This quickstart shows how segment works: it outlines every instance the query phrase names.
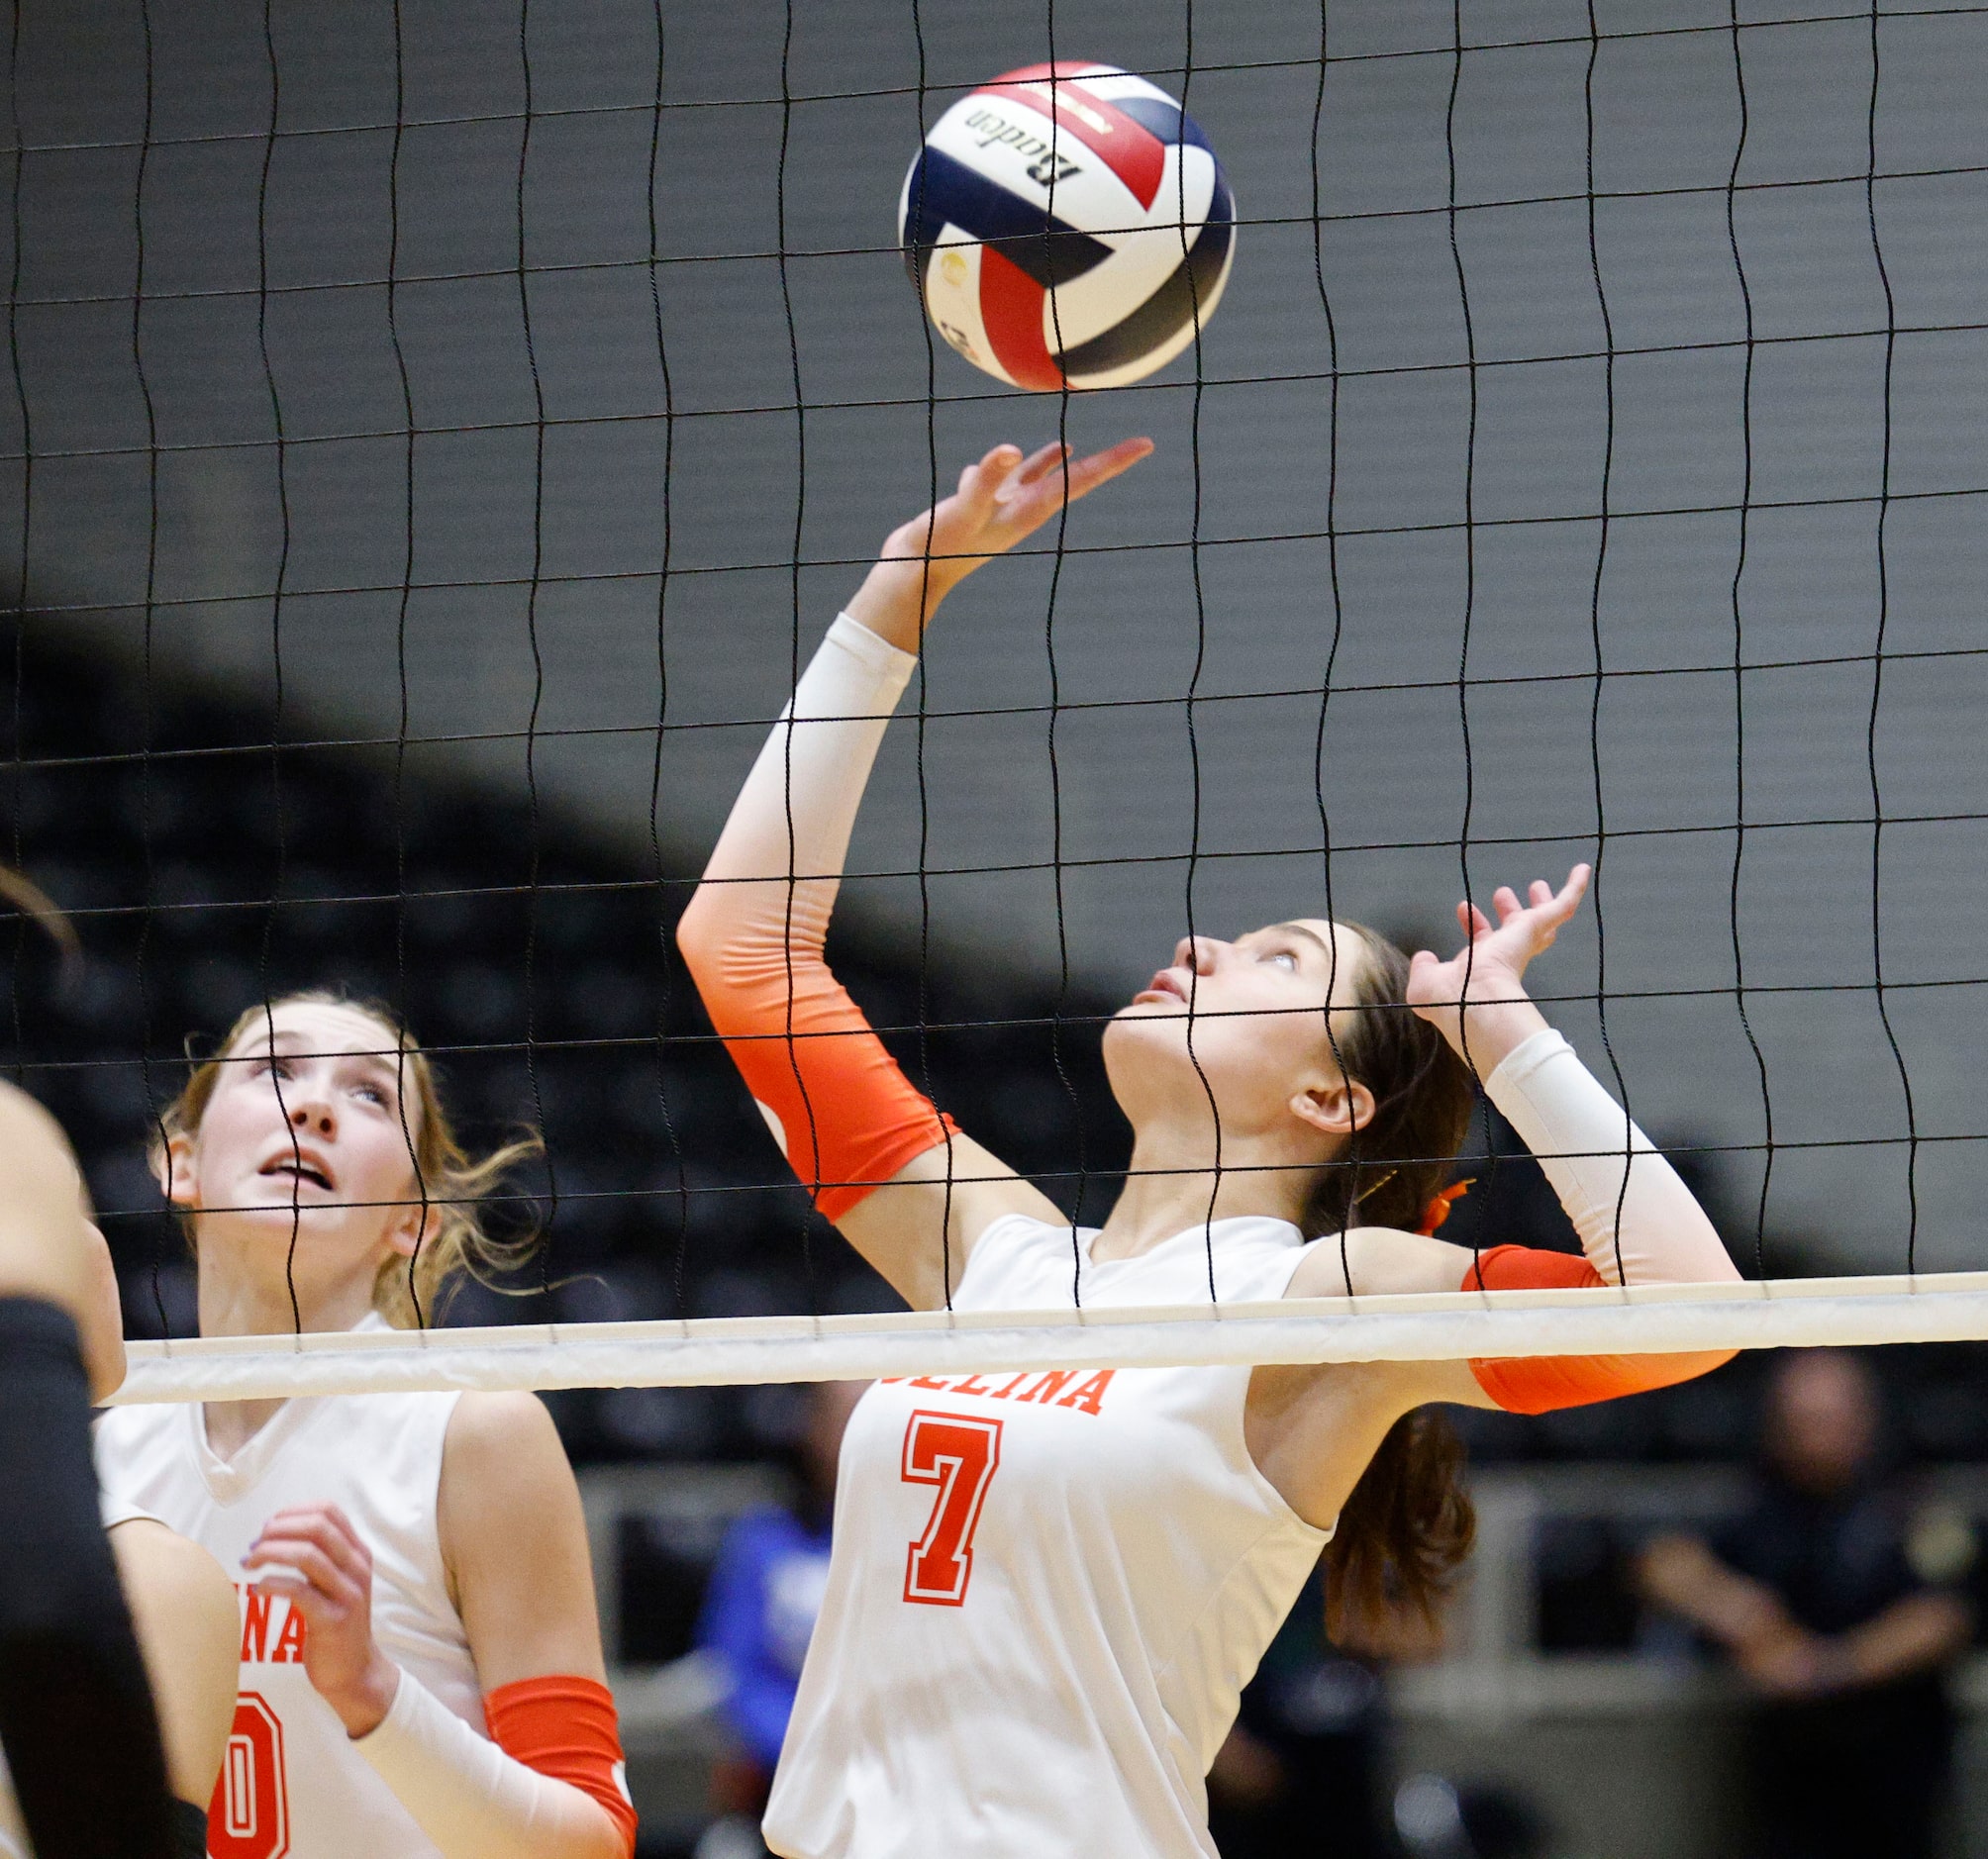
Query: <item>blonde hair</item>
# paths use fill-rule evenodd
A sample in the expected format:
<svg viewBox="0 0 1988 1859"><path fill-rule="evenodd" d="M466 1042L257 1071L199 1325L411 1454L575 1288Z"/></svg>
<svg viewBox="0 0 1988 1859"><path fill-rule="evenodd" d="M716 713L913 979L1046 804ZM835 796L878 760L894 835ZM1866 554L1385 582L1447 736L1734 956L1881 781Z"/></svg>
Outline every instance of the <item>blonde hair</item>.
<svg viewBox="0 0 1988 1859"><path fill-rule="evenodd" d="M434 1235L421 1239L412 1258L390 1257L380 1265L372 1290L372 1308L397 1328L416 1328L434 1321L465 1276L503 1292L492 1277L517 1269L539 1245L536 1226L511 1239L491 1234L484 1228L481 1204L517 1164L544 1151L543 1140L535 1130L475 1160L454 1135L431 1059L391 1010L377 1003L353 1000L328 990L301 990L249 1008L238 1017L212 1057L194 1061L185 1087L161 1116L150 1145L150 1161L161 1180L168 1179L170 1138L194 1139L225 1065L245 1038L267 1027L275 1010L295 1005L339 1007L375 1021L386 1035L384 1047L397 1052L403 1081L402 1120L419 1198L440 1222ZM194 1211L179 1210L190 1243L197 1243Z"/></svg>

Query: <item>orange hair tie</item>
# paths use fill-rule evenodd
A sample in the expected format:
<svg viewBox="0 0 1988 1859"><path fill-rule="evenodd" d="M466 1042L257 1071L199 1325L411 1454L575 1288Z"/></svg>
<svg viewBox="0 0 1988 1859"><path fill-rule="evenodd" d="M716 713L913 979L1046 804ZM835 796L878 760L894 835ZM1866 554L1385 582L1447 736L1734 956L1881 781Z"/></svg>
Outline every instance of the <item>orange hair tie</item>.
<svg viewBox="0 0 1988 1859"><path fill-rule="evenodd" d="M1465 1178L1442 1189L1427 1203L1417 1231L1424 1236L1433 1236L1448 1218L1453 1204L1465 1196L1474 1182L1474 1178Z"/></svg>

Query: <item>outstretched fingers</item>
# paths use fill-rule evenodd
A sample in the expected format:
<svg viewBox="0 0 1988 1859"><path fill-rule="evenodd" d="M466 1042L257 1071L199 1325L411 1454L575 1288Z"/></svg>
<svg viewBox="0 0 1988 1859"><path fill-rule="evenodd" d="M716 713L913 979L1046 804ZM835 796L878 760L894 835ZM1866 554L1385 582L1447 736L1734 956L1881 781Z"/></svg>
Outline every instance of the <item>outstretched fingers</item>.
<svg viewBox="0 0 1988 1859"><path fill-rule="evenodd" d="M1529 937L1537 950L1551 945L1560 928L1573 917L1588 886L1591 868L1585 864L1575 865L1566 881L1557 891L1544 880L1535 879L1528 887L1528 900L1523 905L1512 887L1501 887L1492 900L1499 913L1501 928Z"/></svg>
<svg viewBox="0 0 1988 1859"><path fill-rule="evenodd" d="M1122 440L1110 447L1065 466L1069 500L1075 501L1127 471L1152 453L1155 444L1149 438L1136 437Z"/></svg>
<svg viewBox="0 0 1988 1859"><path fill-rule="evenodd" d="M958 499L969 506L991 508L1022 461L1021 448L1009 442L1003 442L990 449L983 458L962 468L957 488Z"/></svg>
<svg viewBox="0 0 1988 1859"><path fill-rule="evenodd" d="M1592 867L1585 862L1574 865L1566 881L1556 893L1543 881L1535 881L1533 886L1534 904L1555 930L1574 916L1591 883Z"/></svg>
<svg viewBox="0 0 1988 1859"><path fill-rule="evenodd" d="M1069 446L1058 443L1045 446L1023 462L1004 488L1002 499L1008 521L1025 532L1040 526L1065 504L1076 501L1135 466L1154 449L1152 440L1142 437L1126 440L1099 452L1072 461Z"/></svg>
<svg viewBox="0 0 1988 1859"><path fill-rule="evenodd" d="M1028 456L1013 473L1009 483L1009 487L1030 485L1038 481L1063 462L1069 455L1072 449L1065 441L1051 441Z"/></svg>

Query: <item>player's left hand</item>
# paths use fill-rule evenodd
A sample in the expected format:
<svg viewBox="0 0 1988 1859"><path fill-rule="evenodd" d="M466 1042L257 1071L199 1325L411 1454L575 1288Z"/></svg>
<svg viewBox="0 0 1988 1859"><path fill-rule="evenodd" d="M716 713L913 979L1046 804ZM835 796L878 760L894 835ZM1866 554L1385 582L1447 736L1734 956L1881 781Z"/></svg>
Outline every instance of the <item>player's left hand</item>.
<svg viewBox="0 0 1988 1859"><path fill-rule="evenodd" d="M1445 962L1425 948L1414 955L1406 993L1407 1003L1424 1019L1438 1026L1454 1044L1460 1044L1464 1006L1476 1010L1526 999L1522 978L1531 960L1553 943L1560 928L1574 916L1589 885L1591 867L1579 863L1557 893L1541 879L1532 882L1525 905L1510 886L1499 887L1491 900L1500 920L1495 928L1481 909L1465 900L1455 910L1466 940L1464 948Z"/></svg>
<svg viewBox="0 0 1988 1859"><path fill-rule="evenodd" d="M251 1574L262 1571L254 1584L257 1593L284 1596L305 1620L304 1663L313 1686L339 1714L349 1735L357 1739L374 1729L392 1707L401 1672L376 1644L370 1622L371 1552L337 1505L317 1504L283 1510L270 1518L242 1563Z"/></svg>

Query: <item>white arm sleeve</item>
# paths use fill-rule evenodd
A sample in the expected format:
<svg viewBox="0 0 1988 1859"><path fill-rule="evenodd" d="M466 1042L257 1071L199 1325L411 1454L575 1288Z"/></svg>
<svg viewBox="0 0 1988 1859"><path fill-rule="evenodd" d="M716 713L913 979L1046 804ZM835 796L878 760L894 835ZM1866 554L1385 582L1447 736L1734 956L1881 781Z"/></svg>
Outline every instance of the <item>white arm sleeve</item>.
<svg viewBox="0 0 1988 1859"><path fill-rule="evenodd" d="M621 1837L602 1808L575 1788L528 1768L461 1720L403 1669L391 1710L379 1725L352 1745L392 1791L446 1859L620 1859Z"/></svg>
<svg viewBox="0 0 1988 1859"><path fill-rule="evenodd" d="M799 877L792 900L794 939L824 936L862 796L889 720L918 660L844 614L830 628L743 787L705 876L730 881L706 893L708 908L730 917L753 915L767 906L750 880L776 880L781 921L787 917L787 880Z"/></svg>
<svg viewBox="0 0 1988 1859"><path fill-rule="evenodd" d="M1737 1280L1739 1274L1712 1224L1673 1168L1586 1068L1561 1034L1549 1028L1536 1033L1508 1054L1486 1081L1486 1094L1534 1154L1567 1214L1594 1268L1611 1283L1713 1282Z"/></svg>

